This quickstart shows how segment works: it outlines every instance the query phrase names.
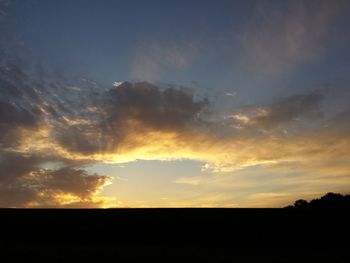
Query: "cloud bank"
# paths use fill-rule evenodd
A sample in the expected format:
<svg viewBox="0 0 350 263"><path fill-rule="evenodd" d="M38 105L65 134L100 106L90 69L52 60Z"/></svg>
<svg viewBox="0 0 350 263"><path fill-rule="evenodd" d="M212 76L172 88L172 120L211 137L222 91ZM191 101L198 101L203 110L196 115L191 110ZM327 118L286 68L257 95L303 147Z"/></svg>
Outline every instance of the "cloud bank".
<svg viewBox="0 0 350 263"><path fill-rule="evenodd" d="M222 173L235 171L262 164L266 170L300 169L308 173L323 173L332 167L332 174L346 177L350 161L347 152L350 147L348 111L344 110L335 116L325 118L322 103L329 98L322 92L299 94L277 99L262 105L249 105L233 110L230 114L214 119L210 117L210 99L196 99L194 92L189 89L178 87L161 87L148 82L139 82L135 83L123 82L108 88L101 87L97 82L84 79L76 80L57 79L22 70L15 65L6 63L0 66L0 146L0 207L86 207L105 206L112 201L105 198L101 195L102 188L110 183L112 177L88 173L84 167L98 162L123 163L139 160L174 160L189 159L203 162L203 170ZM201 184L202 180L183 178L177 183Z"/></svg>

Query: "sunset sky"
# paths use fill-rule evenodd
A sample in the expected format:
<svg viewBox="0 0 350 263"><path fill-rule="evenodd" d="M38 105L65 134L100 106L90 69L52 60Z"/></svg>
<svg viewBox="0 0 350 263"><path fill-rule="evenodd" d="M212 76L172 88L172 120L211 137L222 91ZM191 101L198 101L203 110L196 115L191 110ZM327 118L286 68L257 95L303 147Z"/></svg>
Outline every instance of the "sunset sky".
<svg viewBox="0 0 350 263"><path fill-rule="evenodd" d="M0 0L0 207L283 207L301 198L309 200L329 192L350 193L350 1L280 1L184 0L176 1L60 0L55 1L33 0Z"/></svg>

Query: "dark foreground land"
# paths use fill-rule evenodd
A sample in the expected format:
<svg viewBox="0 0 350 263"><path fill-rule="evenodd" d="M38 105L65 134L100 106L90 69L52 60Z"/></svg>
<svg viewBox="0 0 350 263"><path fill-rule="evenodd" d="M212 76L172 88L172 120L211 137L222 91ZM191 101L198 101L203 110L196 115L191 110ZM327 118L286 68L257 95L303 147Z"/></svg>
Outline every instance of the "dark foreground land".
<svg viewBox="0 0 350 263"><path fill-rule="evenodd" d="M14 259L26 260L30 258L47 262L63 262L90 259L95 259L99 262L113 261L114 262L258 262L262 260L270 262L350 262L350 216L347 208L338 209L100 209L75 209L0 209L1 234L0 239L1 258L8 258L0 262L10 262Z"/></svg>

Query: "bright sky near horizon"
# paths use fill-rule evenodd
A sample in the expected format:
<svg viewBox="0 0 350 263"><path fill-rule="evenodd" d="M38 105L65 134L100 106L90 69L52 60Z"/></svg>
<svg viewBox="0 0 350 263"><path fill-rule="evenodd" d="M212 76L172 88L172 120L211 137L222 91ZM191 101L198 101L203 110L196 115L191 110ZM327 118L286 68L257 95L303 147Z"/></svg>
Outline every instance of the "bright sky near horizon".
<svg viewBox="0 0 350 263"><path fill-rule="evenodd" d="M287 205L300 198L311 199L327 192L350 193L350 32L350 2L341 0L279 1L256 1L206 0L160 1L65 0L55 1L33 0L0 0L0 207L278 207Z"/></svg>

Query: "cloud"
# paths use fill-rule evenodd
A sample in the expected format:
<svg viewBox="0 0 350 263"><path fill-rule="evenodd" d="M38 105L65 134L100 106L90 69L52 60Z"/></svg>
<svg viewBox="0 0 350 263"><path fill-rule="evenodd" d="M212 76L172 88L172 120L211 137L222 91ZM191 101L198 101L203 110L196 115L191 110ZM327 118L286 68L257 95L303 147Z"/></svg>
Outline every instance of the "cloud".
<svg viewBox="0 0 350 263"><path fill-rule="evenodd" d="M193 95L186 90L180 90L173 88L167 88L163 90L156 86L147 82L141 82L133 84L125 82L116 89L109 90L110 97L109 104L109 110L112 114L108 117L112 124L119 124L124 121L135 120L150 128L160 130L167 130L171 131L184 129L186 125L192 125L200 120L199 115L204 106L207 104L207 100L199 101L194 101Z"/></svg>
<svg viewBox="0 0 350 263"><path fill-rule="evenodd" d="M318 194L322 194L328 191L347 193L349 189L349 180L350 176L349 169L350 158L348 152L350 145L350 139L349 113L347 110L329 119L324 120L322 128L314 130L303 131L293 135L266 134L260 137L255 134L253 143L243 142L242 147L248 147L248 152L237 147L234 154L241 155L244 161L254 157L257 162L253 165L249 165L236 170L231 166L220 166L216 169L221 172L224 167L226 173L217 173L198 176L187 176L178 178L173 182L181 185L190 191L200 193L204 197L209 196L214 192L226 193L221 199L217 200L217 204L228 203L235 203L242 207L282 207L288 205L295 197L308 199ZM264 157L272 161L262 163Z"/></svg>
<svg viewBox="0 0 350 263"><path fill-rule="evenodd" d="M104 206L112 202L100 194L102 190L110 181L110 177L87 173L84 166L98 162L124 163L140 160L174 160L189 159L203 162L203 171L215 173L234 173L257 166L263 170L272 172L276 169L290 171L295 163L295 169L309 176L313 170L326 177L324 171L335 174L338 181L348 179L348 163L347 152L350 147L348 113L346 109L335 117L322 114L329 110L322 107L325 100L331 99L327 95L320 92L293 95L275 100L268 104L252 105L235 109L229 114L230 118L212 118L210 114L210 100L197 98L192 90L179 87L163 87L147 82L123 82L108 88L101 87L98 83L84 79L76 80L53 79L43 75L39 83L38 77L14 66L4 65L0 69L0 119L1 143L0 158L1 162L0 185L1 206L32 207L44 207L59 206L63 207ZM207 183L202 178L180 178L175 182L199 187ZM45 167L45 163L59 162L61 166L54 169ZM270 198L281 200L280 196L270 194ZM235 203L235 201L225 197L225 202ZM314 181L317 185L321 186L321 181ZM271 190L263 193L275 193Z"/></svg>
<svg viewBox="0 0 350 263"><path fill-rule="evenodd" d="M73 129L69 128L60 133L61 138L56 137L59 146L77 159L87 159L119 163L134 161L139 159L150 160L166 160L183 159L198 160L204 162L203 169L216 172L227 172L255 165L270 164L287 161L297 161L307 158L311 160L315 158L328 158L332 156L323 148L332 143L333 154L344 151L344 143L347 139L338 129L338 122L330 137L331 128L326 126L329 121L321 118L322 114L321 103L325 96L318 92L294 95L277 100L269 104L249 106L245 108L250 114L234 114L234 124L229 119L223 122L208 120L204 110L208 104L207 100L195 101L192 94L171 88L163 89L147 82L133 84L125 83L108 91L108 99L104 101L101 107L103 114L103 121L87 126L81 125ZM61 141L69 136L69 140ZM92 144L96 146L87 149Z"/></svg>
<svg viewBox="0 0 350 263"><path fill-rule="evenodd" d="M18 142L19 133L24 129L32 130L37 128L41 118L41 113L39 109L35 104L38 100L36 92L31 86L27 87L28 82L28 78L19 68L14 65L6 65L4 66L0 66L0 85L1 89L0 102L0 131L2 136L0 138L0 145L3 147L8 147Z"/></svg>
<svg viewBox="0 0 350 263"><path fill-rule="evenodd" d="M35 78L16 66L11 64L0 65L0 146L0 207L54 207L77 206L103 206L106 200L98 193L110 181L110 177L91 174L80 168L82 162L65 159L56 152L55 148L49 149L56 144L51 137L51 131L56 125L65 123L64 116L74 113L63 109L64 97L57 99L57 93L52 91L52 86L43 86L37 83ZM55 169L46 169L41 166L48 162L62 162L62 167Z"/></svg>
<svg viewBox="0 0 350 263"><path fill-rule="evenodd" d="M131 74L133 78L138 81L142 80L153 81L161 78L169 69L170 71L185 69L193 63L198 54L198 41L192 41L187 39L184 41L179 40L168 43L164 43L152 41L147 41L138 47L134 54L134 58L131 65Z"/></svg>
<svg viewBox="0 0 350 263"><path fill-rule="evenodd" d="M143 82L133 84L125 82L108 90L98 87L97 83L85 80L72 81L49 79L45 74L38 77L21 69L14 65L5 64L0 67L0 130L2 135L0 141L2 147L0 151L2 172L0 178L2 201L1 206L32 207L73 206L103 206L107 201L97 194L109 181L109 177L88 174L81 168L83 164L91 164L98 160L106 160L122 162L134 160L136 156L124 157L130 152L149 146L144 136L150 135L149 139L163 141L167 133L171 138L185 132L197 129L201 124L200 113L208 102L205 100L195 101L189 89L160 88L149 83ZM55 170L42 168L43 163L62 161L64 166ZM175 142L170 138L170 144Z"/></svg>
<svg viewBox="0 0 350 263"><path fill-rule="evenodd" d="M104 198L99 195L99 191L112 179L107 176L100 176L96 174L89 174L84 170L66 166L56 169L46 169L41 167L41 164L50 161L39 156L27 156L17 153L1 151L0 156L0 207L60 207L73 206L78 203L87 206L99 206L104 204Z"/></svg>
<svg viewBox="0 0 350 263"><path fill-rule="evenodd" d="M198 101L194 101L193 95L188 91L171 88L162 89L150 83L146 82L132 83L125 82L113 88L105 94L105 98L102 103L98 107L100 114L97 121L93 121L81 124L73 125L67 128L65 124L62 129L56 129L56 133L55 137L60 145L67 150L81 154L87 155L96 153L103 154L118 152L118 148L126 148L128 143L131 147L138 147L137 142L138 136L154 133L162 134L171 133L179 133L196 128L201 125L200 113L208 102L206 100Z"/></svg>
<svg viewBox="0 0 350 263"><path fill-rule="evenodd" d="M284 141L287 147L281 142L278 148L280 156L276 156L276 162L255 165L236 170L227 171L224 173L213 173L197 176L187 176L179 178L173 182L180 185L181 189L186 189L190 193L200 193L204 203L206 197L216 192L224 194L217 200L217 204L235 204L233 207L282 207L288 205L295 197L309 199L317 194L321 194L328 191L332 191L346 193L349 191L349 165L350 159L346 153L350 145L349 138L335 138L327 140L314 134L315 138L311 135L303 141L304 145L301 144L294 148L293 141ZM265 145L255 145L255 149L261 147L265 147ZM185 193L181 197L186 198ZM254 155L253 151L250 155Z"/></svg>
<svg viewBox="0 0 350 263"><path fill-rule="evenodd" d="M236 96L236 92L227 92L223 95L228 96L232 96L230 97Z"/></svg>
<svg viewBox="0 0 350 263"><path fill-rule="evenodd" d="M300 1L289 3L279 3L277 9L275 3L261 2L256 6L254 17L249 24L239 36L239 41L245 52L245 58L248 62L250 67L255 71L267 74L280 74L302 63L307 63L316 59L327 49L328 37L331 31L332 24L338 14L342 9L344 2L338 1Z"/></svg>
<svg viewBox="0 0 350 263"><path fill-rule="evenodd" d="M1 23L1 19L7 15L7 11L10 1L4 0L0 0L0 21Z"/></svg>
<svg viewBox="0 0 350 263"><path fill-rule="evenodd" d="M29 151L45 153L55 151L58 155L67 159L98 161L121 163L139 159L152 160L190 159L206 162L204 169L216 171L229 171L257 164L266 164L290 158L294 155L294 148L301 144L302 137L297 126L295 135L289 135L287 130L297 122L307 126L306 120L316 121L322 115L320 105L324 96L320 93L302 94L290 96L265 105L258 105L247 107L248 114L242 113L233 115L235 123L229 120L223 122L210 120L205 112L210 103L207 99L195 100L194 95L188 90L170 87L162 88L147 82L130 83L124 82L107 90L99 89L100 94L91 89L86 89L82 95L82 88L69 90L68 96L56 90L60 100L56 101L46 95L39 104L45 117L36 132L31 131L31 138L26 138L26 131L17 150L25 153ZM43 107L50 104L51 112ZM287 131L281 134L276 127Z"/></svg>
<svg viewBox="0 0 350 263"><path fill-rule="evenodd" d="M321 103L324 98L323 94L319 92L314 92L309 94L303 94L293 95L276 101L270 104L264 105L255 105L251 107L245 107L242 112L231 116L231 118L238 122L239 127L260 128L269 129L278 126L286 127L285 125L291 122L299 121L302 119L307 119L316 120L322 117Z"/></svg>
<svg viewBox="0 0 350 263"><path fill-rule="evenodd" d="M174 183L183 184L194 185L198 185L202 183L203 180L204 179L198 176L196 177L180 177L175 180Z"/></svg>

